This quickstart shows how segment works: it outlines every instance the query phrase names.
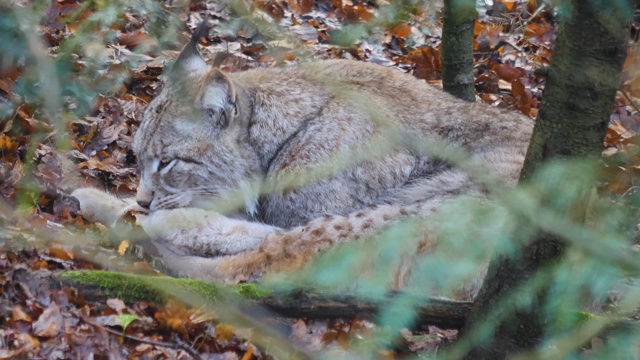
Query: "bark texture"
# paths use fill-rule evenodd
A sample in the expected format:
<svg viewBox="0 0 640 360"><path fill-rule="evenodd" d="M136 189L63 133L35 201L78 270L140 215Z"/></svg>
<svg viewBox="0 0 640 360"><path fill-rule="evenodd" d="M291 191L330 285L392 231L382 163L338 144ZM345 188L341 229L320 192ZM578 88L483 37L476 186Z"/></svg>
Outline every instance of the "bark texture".
<svg viewBox="0 0 640 360"><path fill-rule="evenodd" d="M444 90L461 99L471 102L475 101L475 93L473 71L473 47L474 25L477 14L475 7L475 0L444 0L444 17L442 41L443 85Z"/></svg>
<svg viewBox="0 0 640 360"><path fill-rule="evenodd" d="M540 165L551 159L572 157L599 156L602 150L604 136L608 125L614 97L618 87L622 67L625 59L633 7L630 0L604 0L584 1L572 0L572 13L561 15L561 25L553 53L552 64L548 75L542 103L521 176L521 180L527 180Z"/></svg>
<svg viewBox="0 0 640 360"><path fill-rule="evenodd" d="M542 104L525 161L520 180L525 182L543 164L553 159L595 157L600 154L623 64L625 58L634 1L630 0L571 0L566 13L561 13L561 25L555 46ZM468 334L472 328L484 320L483 315L496 308L501 299L532 277L540 269L555 264L564 254L564 245L555 235L539 231L532 242L522 250L520 258L496 258L492 263L483 287L473 307L462 334ZM501 323L493 323L495 330L491 341L476 345L467 355L468 359L501 359L538 345L544 333L545 321L541 316L547 293L543 289L528 309L517 311ZM586 209L577 204L572 204L568 210L576 217L584 219Z"/></svg>
<svg viewBox="0 0 640 360"><path fill-rule="evenodd" d="M319 319L338 318L349 319L356 318L373 320L379 311L385 308L385 302L372 302L350 297L333 297L308 291L300 290L286 296L271 295L257 300L256 303L266 307L281 316L293 318L306 318ZM417 310L416 319L416 324L427 324L449 329L458 329L462 327L472 305L470 302L462 302L444 299L430 298Z"/></svg>

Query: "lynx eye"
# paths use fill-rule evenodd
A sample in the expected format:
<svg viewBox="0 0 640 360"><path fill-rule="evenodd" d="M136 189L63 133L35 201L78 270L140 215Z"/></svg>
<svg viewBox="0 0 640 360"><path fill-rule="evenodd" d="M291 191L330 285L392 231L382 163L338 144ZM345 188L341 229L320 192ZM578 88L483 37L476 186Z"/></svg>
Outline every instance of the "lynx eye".
<svg viewBox="0 0 640 360"><path fill-rule="evenodd" d="M163 174L165 174L177 163L177 159L165 159L163 160L155 160L154 163L157 172L159 172Z"/></svg>

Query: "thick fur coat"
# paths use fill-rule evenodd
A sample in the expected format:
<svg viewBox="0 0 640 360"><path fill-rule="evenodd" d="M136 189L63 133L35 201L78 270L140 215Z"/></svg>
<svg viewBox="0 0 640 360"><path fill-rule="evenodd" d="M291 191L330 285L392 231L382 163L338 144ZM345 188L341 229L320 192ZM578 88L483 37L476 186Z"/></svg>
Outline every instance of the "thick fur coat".
<svg viewBox="0 0 640 360"><path fill-rule="evenodd" d="M293 269L302 266L319 252L347 240L362 239L407 216L427 217L446 203L462 195L484 198L486 191L480 184L442 155L451 148L465 150L469 156L468 161L512 187L517 182L533 127L532 120L518 113L508 112L479 103L468 103L450 96L409 75L373 64L343 60L320 61L276 69L259 69L229 74L208 66L191 43L184 50L168 76L164 90L147 107L133 147L142 173L136 201L151 212L139 222L164 251L163 256L168 264L192 276L203 278L245 279L263 272ZM100 213L102 204L110 202L90 189L80 189L75 193L86 213ZM474 297L484 274L483 270L473 284L460 285L465 291L458 297L466 299ZM417 242L418 252L428 251L437 240L425 237ZM402 268L396 275L395 283L400 283L407 270ZM424 144L429 144L441 154L425 151Z"/></svg>

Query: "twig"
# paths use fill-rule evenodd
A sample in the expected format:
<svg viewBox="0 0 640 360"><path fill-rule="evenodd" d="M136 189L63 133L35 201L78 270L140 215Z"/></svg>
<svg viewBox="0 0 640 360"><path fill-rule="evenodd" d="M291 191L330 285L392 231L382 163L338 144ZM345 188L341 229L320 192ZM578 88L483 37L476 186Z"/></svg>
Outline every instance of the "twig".
<svg viewBox="0 0 640 360"><path fill-rule="evenodd" d="M635 108L637 110L635 111L640 111L640 107L638 107L638 106L624 90L620 90L620 91L625 98L630 102L631 106Z"/></svg>
<svg viewBox="0 0 640 360"><path fill-rule="evenodd" d="M90 320L83 314L79 311L73 311L75 315L83 319L86 323L95 327L100 328L111 334L135 341L152 345L174 349L182 350L188 353L193 359L198 360L202 359L198 353L188 344L182 341L177 341L173 343L157 341L141 338L125 334L122 332L116 331L94 322Z"/></svg>
<svg viewBox="0 0 640 360"><path fill-rule="evenodd" d="M527 24L532 21L535 17L537 17L539 13L546 9L546 5L545 4L541 4L541 6L537 8L535 12L525 21L525 24Z"/></svg>
<svg viewBox="0 0 640 360"><path fill-rule="evenodd" d="M506 45L508 45L512 47L519 52L524 52L524 49L521 47L512 42L507 39L501 39L493 51L495 52L496 51L502 47L503 47Z"/></svg>

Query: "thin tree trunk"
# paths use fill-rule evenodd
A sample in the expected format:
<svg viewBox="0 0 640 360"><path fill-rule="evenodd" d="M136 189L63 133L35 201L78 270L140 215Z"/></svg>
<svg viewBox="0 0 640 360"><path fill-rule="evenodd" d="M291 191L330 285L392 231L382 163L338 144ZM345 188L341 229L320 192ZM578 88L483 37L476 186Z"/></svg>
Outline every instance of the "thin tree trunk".
<svg viewBox="0 0 640 360"><path fill-rule="evenodd" d="M633 0L571 0L565 9L571 12L561 14L561 25L555 47L542 105L525 161L521 176L521 182L530 179L533 173L551 159L595 157L599 156L626 53L633 6ZM555 235L539 231L532 243L523 249L519 258L496 258L492 263L483 287L472 309L462 334L468 334L472 328L484 320L483 315L496 308L499 300L528 280L539 270L560 260L564 253L564 245ZM547 293L544 288L528 309L516 311L501 323L493 323L495 331L491 340L482 344L478 344L466 355L468 359L503 359L508 355L536 347L544 334L545 320L542 315ZM571 206L574 220L583 221L586 210L577 204Z"/></svg>
<svg viewBox="0 0 640 360"><path fill-rule="evenodd" d="M473 47L474 25L477 14L475 7L475 0L444 0L444 19L442 41L443 84L444 90L461 99L471 102L475 101L475 93L473 71Z"/></svg>

